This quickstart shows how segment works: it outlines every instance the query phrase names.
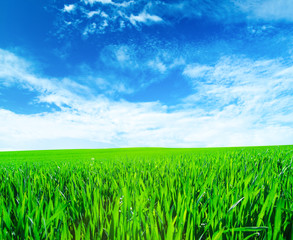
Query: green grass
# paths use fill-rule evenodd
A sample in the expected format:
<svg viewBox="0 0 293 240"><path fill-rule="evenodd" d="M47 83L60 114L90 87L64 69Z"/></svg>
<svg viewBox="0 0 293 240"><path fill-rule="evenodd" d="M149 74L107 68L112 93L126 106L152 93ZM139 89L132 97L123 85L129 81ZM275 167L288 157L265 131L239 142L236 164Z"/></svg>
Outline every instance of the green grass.
<svg viewBox="0 0 293 240"><path fill-rule="evenodd" d="M293 146L280 146L274 147L223 148L191 149L138 148L128 149L33 151L7 152L0 152L0 239L234 239L293 239L293 168L292 164Z"/></svg>

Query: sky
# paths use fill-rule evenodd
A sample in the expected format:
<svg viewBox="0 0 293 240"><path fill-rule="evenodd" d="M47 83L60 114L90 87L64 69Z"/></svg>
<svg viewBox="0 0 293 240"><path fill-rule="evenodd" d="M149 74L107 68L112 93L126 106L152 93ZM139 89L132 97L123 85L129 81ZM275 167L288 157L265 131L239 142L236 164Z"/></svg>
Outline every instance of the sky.
<svg viewBox="0 0 293 240"><path fill-rule="evenodd" d="M155 0L43 0L5 0L0 2L0 150L136 147L211 147L273 145L293 144L293 0L217 0L194 1L180 0L165 1Z"/></svg>

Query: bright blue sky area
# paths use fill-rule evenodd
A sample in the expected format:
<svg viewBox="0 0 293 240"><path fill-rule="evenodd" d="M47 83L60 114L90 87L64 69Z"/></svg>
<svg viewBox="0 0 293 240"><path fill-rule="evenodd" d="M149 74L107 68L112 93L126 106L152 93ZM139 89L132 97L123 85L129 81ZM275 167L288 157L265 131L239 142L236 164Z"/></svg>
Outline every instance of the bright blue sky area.
<svg viewBox="0 0 293 240"><path fill-rule="evenodd" d="M0 2L0 149L83 148L149 146L178 147L225 146L293 144L293 99L292 95L293 79L293 2L288 0L242 1L217 0L199 1L142 1L94 0L62 1L13 0Z"/></svg>

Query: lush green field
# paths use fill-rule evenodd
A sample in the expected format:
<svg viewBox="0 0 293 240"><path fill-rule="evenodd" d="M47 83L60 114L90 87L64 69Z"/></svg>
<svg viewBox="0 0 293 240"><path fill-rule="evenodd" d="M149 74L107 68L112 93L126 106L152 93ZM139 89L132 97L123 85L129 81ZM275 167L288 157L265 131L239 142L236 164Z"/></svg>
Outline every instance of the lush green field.
<svg viewBox="0 0 293 240"><path fill-rule="evenodd" d="M36 151L16 152L0 152L0 239L206 239L293 239L293 168L292 164L293 146L274 147L191 149L136 148L132 149Z"/></svg>

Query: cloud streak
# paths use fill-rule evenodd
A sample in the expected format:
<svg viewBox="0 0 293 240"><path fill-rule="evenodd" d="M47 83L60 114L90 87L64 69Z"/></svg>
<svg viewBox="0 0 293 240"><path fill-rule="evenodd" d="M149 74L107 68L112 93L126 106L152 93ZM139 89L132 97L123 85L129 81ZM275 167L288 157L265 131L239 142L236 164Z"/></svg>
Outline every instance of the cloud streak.
<svg viewBox="0 0 293 240"><path fill-rule="evenodd" d="M85 0L81 1L84 2L86 4L95 5L93 4L100 3L104 5L111 5L119 7L128 7L135 2L131 0L132 1L125 1L121 3L117 3L111 0Z"/></svg>
<svg viewBox="0 0 293 240"><path fill-rule="evenodd" d="M145 24L158 23L163 21L163 19L162 18L156 15L152 15L148 13L145 11L144 11L137 15L130 14L132 15L129 17L129 21L135 26L138 24L136 23L147 23Z"/></svg>
<svg viewBox="0 0 293 240"><path fill-rule="evenodd" d="M89 88L67 78L60 79L48 78L40 76L34 73L33 66L27 61L11 52L4 50L0 49L0 83L4 86L8 87L13 86L17 86L27 90L37 92L39 97L37 101L44 102L52 103L56 105L61 108L65 105L71 105L80 98L79 94L83 93L89 96L92 94Z"/></svg>

